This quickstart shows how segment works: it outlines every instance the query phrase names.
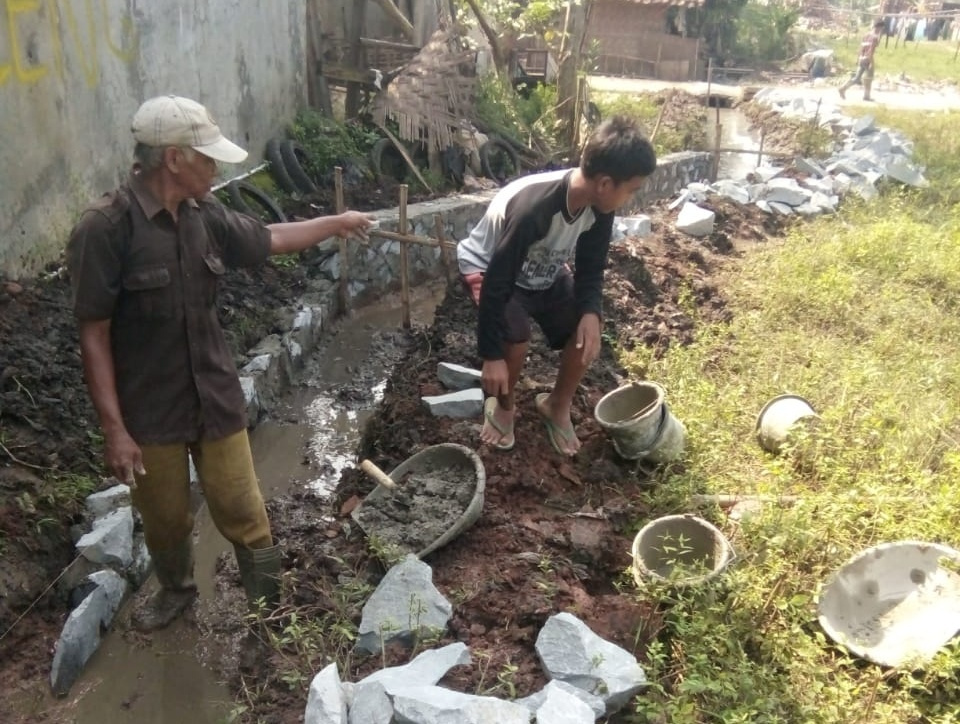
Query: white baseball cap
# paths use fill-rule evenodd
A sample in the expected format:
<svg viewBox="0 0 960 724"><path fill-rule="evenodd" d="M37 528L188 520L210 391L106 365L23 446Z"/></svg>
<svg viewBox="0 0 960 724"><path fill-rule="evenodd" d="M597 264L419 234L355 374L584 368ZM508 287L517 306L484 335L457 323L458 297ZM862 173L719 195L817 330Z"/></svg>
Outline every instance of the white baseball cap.
<svg viewBox="0 0 960 724"><path fill-rule="evenodd" d="M133 116L132 131L136 141L152 147L169 146L187 146L216 160L227 163L239 163L247 159L247 152L224 137L219 128L205 107L193 100L173 95L152 98L144 102Z"/></svg>

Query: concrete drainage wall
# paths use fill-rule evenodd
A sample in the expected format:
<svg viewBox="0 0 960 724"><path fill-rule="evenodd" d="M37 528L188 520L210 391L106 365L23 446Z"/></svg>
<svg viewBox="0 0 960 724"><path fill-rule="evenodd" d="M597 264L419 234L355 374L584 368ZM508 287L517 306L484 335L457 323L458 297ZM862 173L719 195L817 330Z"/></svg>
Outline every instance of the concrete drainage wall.
<svg viewBox="0 0 960 724"><path fill-rule="evenodd" d="M134 517L126 486L118 486L88 498L88 529L76 531L79 560L72 567L69 586L74 607L56 645L50 683L57 694L66 694L99 645L101 628L108 628L128 590L138 587L149 571L150 561L141 535L134 534ZM288 332L267 337L248 352L239 372L252 427L296 378L305 356L310 354L339 313L338 286L340 265L337 240L328 240L316 249L321 273L312 279L297 308L289 311ZM397 288L399 281L399 242L379 241L364 245L349 241L350 304L354 307ZM408 205L409 231L419 236L435 238L435 215L440 215L447 240L460 241L481 217L496 191L490 191ZM633 200L639 206L674 194L688 183L705 177L709 167L709 154L682 153L662 158L655 174ZM411 283L416 283L443 274L441 251L436 246L410 245L409 254ZM371 213L384 231L399 231L398 208ZM451 250L450 264L456 264Z"/></svg>

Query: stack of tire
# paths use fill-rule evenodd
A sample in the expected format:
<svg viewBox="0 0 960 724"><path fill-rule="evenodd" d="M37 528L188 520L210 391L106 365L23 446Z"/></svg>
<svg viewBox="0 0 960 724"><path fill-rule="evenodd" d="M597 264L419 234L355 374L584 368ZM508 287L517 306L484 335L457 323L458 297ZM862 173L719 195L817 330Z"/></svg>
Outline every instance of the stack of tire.
<svg viewBox="0 0 960 724"><path fill-rule="evenodd" d="M297 197L317 191L317 186L304 169L308 156L304 148L294 140L279 138L274 138L268 142L265 151L265 159L268 163L268 170L277 187L283 192ZM252 183L240 179L229 182L225 188L231 207L260 219L267 223L287 222L287 217L276 200Z"/></svg>

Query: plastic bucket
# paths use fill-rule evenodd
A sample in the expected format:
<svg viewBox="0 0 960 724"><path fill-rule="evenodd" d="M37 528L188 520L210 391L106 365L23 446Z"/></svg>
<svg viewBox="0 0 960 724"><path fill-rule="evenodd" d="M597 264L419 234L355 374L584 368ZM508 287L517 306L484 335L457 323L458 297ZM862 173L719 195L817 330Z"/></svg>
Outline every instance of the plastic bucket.
<svg viewBox="0 0 960 724"><path fill-rule="evenodd" d="M762 448L773 453L779 453L787 441L789 435L799 427L806 424L815 424L820 418L809 402L802 397L790 394L783 394L768 401L759 414L756 423L756 432L758 441Z"/></svg>
<svg viewBox="0 0 960 724"><path fill-rule="evenodd" d="M650 580L667 581L680 587L700 584L715 577L725 570L734 557L732 548L723 533L708 521L693 515L685 514L665 516L651 521L638 532L632 544L633 576L638 586L642 586Z"/></svg>
<svg viewBox="0 0 960 724"><path fill-rule="evenodd" d="M672 415L666 402L664 389L653 382L633 382L622 386L602 397L594 408L594 416L610 437L618 454L629 460L646 459L659 463L677 459L683 452L686 434L685 428L679 420Z"/></svg>

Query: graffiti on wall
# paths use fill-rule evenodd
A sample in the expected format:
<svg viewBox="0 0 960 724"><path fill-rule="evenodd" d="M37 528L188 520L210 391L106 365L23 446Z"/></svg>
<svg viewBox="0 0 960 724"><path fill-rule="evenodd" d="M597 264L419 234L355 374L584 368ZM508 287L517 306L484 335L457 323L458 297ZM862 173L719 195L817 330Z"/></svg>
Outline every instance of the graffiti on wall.
<svg viewBox="0 0 960 724"><path fill-rule="evenodd" d="M104 52L126 63L133 61L138 53L136 30L131 17L111 18L107 0L0 0L0 88L10 84L33 85L52 77L66 80L68 66L76 70L87 86L92 88L98 85Z"/></svg>

